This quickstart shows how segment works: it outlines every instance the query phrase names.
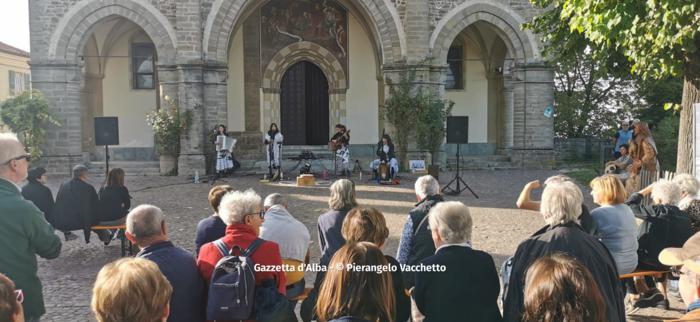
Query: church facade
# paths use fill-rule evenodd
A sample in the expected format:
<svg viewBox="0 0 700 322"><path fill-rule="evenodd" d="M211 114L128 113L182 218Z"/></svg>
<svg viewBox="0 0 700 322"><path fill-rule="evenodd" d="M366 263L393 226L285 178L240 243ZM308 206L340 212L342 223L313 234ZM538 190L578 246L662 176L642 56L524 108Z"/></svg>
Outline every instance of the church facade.
<svg viewBox="0 0 700 322"><path fill-rule="evenodd" d="M288 146L325 146L337 122L350 128L352 151L372 157L374 146L383 132L392 133L392 125L383 119L381 106L390 93L389 86L408 70L416 72L416 83L456 103L451 115L469 117L469 143L461 148L469 154L506 155L519 167L538 167L553 159L553 120L548 112L553 104L553 74L541 55L538 37L520 27L538 12L524 0L106 0L38 0L30 1L31 67L33 87L43 92L61 125L49 128L44 156L48 166L65 168L65 163L105 158L100 147L95 147L94 116L118 116L120 146L110 147L115 157L125 160L155 160L154 137L146 121L146 114L166 106L171 97L180 109L192 113L192 122L181 139L181 152L178 161L180 175L203 173L211 161L213 146L209 134L220 123L238 140L238 156L262 155L262 136L272 122L279 125ZM455 149L446 143L446 152Z"/></svg>

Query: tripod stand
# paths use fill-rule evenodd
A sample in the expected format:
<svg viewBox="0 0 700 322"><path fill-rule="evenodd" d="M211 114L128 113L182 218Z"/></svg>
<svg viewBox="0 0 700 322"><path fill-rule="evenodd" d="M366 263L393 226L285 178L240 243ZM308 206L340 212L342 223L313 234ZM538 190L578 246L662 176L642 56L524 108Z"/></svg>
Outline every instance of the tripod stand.
<svg viewBox="0 0 700 322"><path fill-rule="evenodd" d="M446 194L451 195L458 195L463 191L467 189L473 194L476 199L480 199L477 195L462 178L460 174L460 169L461 157L460 148L461 144L457 144L457 170L455 176L448 184L443 187L441 191ZM454 189L452 186L454 183L456 186ZM464 187L461 186L463 183Z"/></svg>

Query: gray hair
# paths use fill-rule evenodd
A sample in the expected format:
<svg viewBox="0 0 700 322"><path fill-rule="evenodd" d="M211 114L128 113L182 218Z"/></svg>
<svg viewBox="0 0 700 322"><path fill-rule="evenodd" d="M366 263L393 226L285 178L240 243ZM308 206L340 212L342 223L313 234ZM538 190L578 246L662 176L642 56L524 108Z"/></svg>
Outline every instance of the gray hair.
<svg viewBox="0 0 700 322"><path fill-rule="evenodd" d="M576 222L582 211L583 196L579 187L574 183L570 181L558 181L560 182L550 183L546 185L543 191L540 208L540 212L548 225L554 225L562 223Z"/></svg>
<svg viewBox="0 0 700 322"><path fill-rule="evenodd" d="M357 202L355 196L355 190L354 183L347 179L341 179L334 182L330 187L330 191L331 193L329 201L329 207L334 210L347 210L353 208L357 206Z"/></svg>
<svg viewBox="0 0 700 322"><path fill-rule="evenodd" d="M415 193L419 198L423 199L428 196L435 195L439 194L440 190L439 184L437 180L431 175L425 175L418 178L415 183L414 186Z"/></svg>
<svg viewBox="0 0 700 322"><path fill-rule="evenodd" d="M148 238L160 235L162 231L162 225L165 220L165 215L161 209L152 205L144 204L135 208L129 212L126 218L126 230L138 241Z"/></svg>
<svg viewBox="0 0 700 322"><path fill-rule="evenodd" d="M676 184L672 182L665 179L661 179L653 184L652 189L651 195L653 200L659 200L658 204L665 205L677 205L681 198L681 191L680 187Z"/></svg>
<svg viewBox="0 0 700 322"><path fill-rule="evenodd" d="M72 169L72 174L74 179L77 179L84 175L88 173L88 169L85 165L79 164L77 165L75 165Z"/></svg>
<svg viewBox="0 0 700 322"><path fill-rule="evenodd" d="M681 192L685 192L688 196L696 197L700 188L700 183L697 178L689 174L679 174L673 178L672 182L678 185L681 190Z"/></svg>
<svg viewBox="0 0 700 322"><path fill-rule="evenodd" d="M557 174L546 179L544 183L545 186L549 184L555 184L563 182L572 182L572 180L570 177L563 174Z"/></svg>
<svg viewBox="0 0 700 322"><path fill-rule="evenodd" d="M233 191L228 193L223 197L219 207L218 215L226 225L237 224L244 223L245 215L256 213L262 204L262 199L253 189L249 189L243 192L239 191Z"/></svg>
<svg viewBox="0 0 700 322"><path fill-rule="evenodd" d="M15 158L26 154L24 147L17 137L14 133L0 133L0 166L4 166L7 162Z"/></svg>
<svg viewBox="0 0 700 322"><path fill-rule="evenodd" d="M469 208L461 202L453 201L448 202L441 202L432 207L428 215L430 229L438 232L443 241L449 244L455 244L469 242L471 241L472 225L472 220Z"/></svg>
<svg viewBox="0 0 700 322"><path fill-rule="evenodd" d="M267 208L277 205L287 205L287 201L285 197L282 194L278 193L274 193L267 196L264 201L264 207Z"/></svg>

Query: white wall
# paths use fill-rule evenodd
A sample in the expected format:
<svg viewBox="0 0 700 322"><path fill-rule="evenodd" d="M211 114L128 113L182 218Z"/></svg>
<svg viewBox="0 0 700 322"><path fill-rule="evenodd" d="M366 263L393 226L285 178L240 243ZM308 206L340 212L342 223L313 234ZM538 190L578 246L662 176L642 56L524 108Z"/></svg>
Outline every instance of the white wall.
<svg viewBox="0 0 700 322"><path fill-rule="evenodd" d="M378 129L378 110L379 102L378 83L376 74L377 66L373 48L368 35L354 16L349 13L349 74L350 82L346 97L347 119L346 124L351 131L351 143L356 144L373 144L377 142L381 129ZM332 130L334 124L329 126Z"/></svg>
<svg viewBox="0 0 700 322"><path fill-rule="evenodd" d="M117 116L119 120L120 147L150 147L154 146L153 132L146 123L146 114L156 109L156 89L142 90L132 89L131 72L131 59L123 57L111 57L107 59L105 70L105 77L103 81L103 110L104 116ZM125 33L117 39L109 52L100 54L111 56L132 56L129 42L135 32L141 33L135 38L139 43L149 38L140 30Z"/></svg>
<svg viewBox="0 0 700 322"><path fill-rule="evenodd" d="M464 59L466 60L463 65L464 71L464 90L445 90L445 97L455 102L452 112L452 116L469 116L469 143L487 143L488 139L488 82L486 78L486 73L483 62L474 59L480 59L480 54L478 48L469 41L465 41L464 45Z"/></svg>
<svg viewBox="0 0 700 322"><path fill-rule="evenodd" d="M229 76L227 84L228 88L227 102L228 110L227 122L229 131L245 131L245 105L244 82L244 54L242 28L238 28L230 47L228 60L229 68Z"/></svg>

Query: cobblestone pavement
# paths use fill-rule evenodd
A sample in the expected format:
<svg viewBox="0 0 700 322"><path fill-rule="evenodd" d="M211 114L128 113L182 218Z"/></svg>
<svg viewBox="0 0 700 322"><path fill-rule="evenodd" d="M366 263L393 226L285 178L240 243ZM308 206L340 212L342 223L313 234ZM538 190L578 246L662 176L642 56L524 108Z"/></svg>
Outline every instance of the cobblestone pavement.
<svg viewBox="0 0 700 322"><path fill-rule="evenodd" d="M544 224L538 213L515 209L515 201L525 182L536 179L542 180L555 173L551 171L508 170L504 171L463 171L463 178L478 195L480 199L475 199L468 190L456 197L447 197L448 200L460 200L469 206L474 220L473 235L473 246L491 254L498 266L508 257L513 254L518 243ZM65 243L60 257L53 260L39 260L39 274L43 283L47 312L42 321L70 322L77 321L94 321L90 309L91 288L97 273L103 265L119 257L119 242L105 246L93 235L89 244L84 243L81 232L77 232L81 238ZM194 184L182 177L127 177L127 184L134 199L133 205L148 203L161 207L165 211L171 240L177 245L191 251L194 246L194 235L197 222L212 213L206 197L211 185L207 183ZM317 261L319 256L316 219L327 208L328 184L321 182L315 187L295 187L291 182L280 184L262 184L256 177L245 176L218 180L217 184L229 184L238 189L254 188L262 197L274 191L287 195L290 201L290 212L307 225L312 235L312 262ZM405 175L399 186L381 186L371 182L362 182L357 185L358 200L361 205L376 207L385 214L390 231L390 236L384 249L387 254L395 255L407 211L412 207L415 201L413 190L414 176ZM672 310L643 309L629 317L629 321L660 321L664 318L679 317L682 311L682 304L672 298ZM51 178L51 185L55 195L59 182L67 178ZM441 184L447 184L452 175L443 173L440 178ZM91 182L97 187L101 184L102 178L91 178ZM307 282L313 281L312 273L307 273ZM589 194L585 193L588 205L592 206Z"/></svg>

